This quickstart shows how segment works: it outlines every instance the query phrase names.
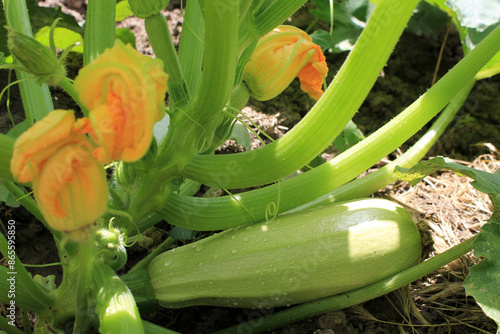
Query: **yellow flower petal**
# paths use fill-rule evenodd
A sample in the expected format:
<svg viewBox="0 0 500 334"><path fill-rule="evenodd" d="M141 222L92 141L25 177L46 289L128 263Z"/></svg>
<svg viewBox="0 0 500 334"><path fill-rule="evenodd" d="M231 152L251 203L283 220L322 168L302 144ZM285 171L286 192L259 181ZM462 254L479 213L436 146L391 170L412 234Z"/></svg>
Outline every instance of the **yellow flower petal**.
<svg viewBox="0 0 500 334"><path fill-rule="evenodd" d="M18 181L23 183L30 182L37 177L44 162L65 143L67 139L72 137L72 129L75 119L73 111L67 110L54 110L41 120L37 122L16 140L11 161L11 172Z"/></svg>
<svg viewBox="0 0 500 334"><path fill-rule="evenodd" d="M138 160L146 153L153 138L153 127L156 122L163 117L165 107L164 100L167 89L167 82L168 76L162 71L163 65L160 60L144 56L129 46L117 41L114 47L106 50L91 64L82 69L75 81L75 87L83 104L89 109L89 117L94 130L88 131L99 146L94 152L94 156L102 163L108 163L114 160L122 160L130 162Z"/></svg>
<svg viewBox="0 0 500 334"><path fill-rule="evenodd" d="M106 177L103 167L93 158L89 149L77 144L71 144L65 146L48 159L39 176L33 183L33 187L35 198L46 221L54 229L66 233L83 229L94 223L97 218L103 214L106 208L108 194Z"/></svg>
<svg viewBox="0 0 500 334"><path fill-rule="evenodd" d="M255 99L263 101L273 98L279 94L298 76L301 81L301 88L316 100L322 93L321 86L328 71L324 56L321 51L320 47L314 44L311 39L303 30L290 26L280 26L261 38L250 60L244 70L244 80L248 87L251 94Z"/></svg>

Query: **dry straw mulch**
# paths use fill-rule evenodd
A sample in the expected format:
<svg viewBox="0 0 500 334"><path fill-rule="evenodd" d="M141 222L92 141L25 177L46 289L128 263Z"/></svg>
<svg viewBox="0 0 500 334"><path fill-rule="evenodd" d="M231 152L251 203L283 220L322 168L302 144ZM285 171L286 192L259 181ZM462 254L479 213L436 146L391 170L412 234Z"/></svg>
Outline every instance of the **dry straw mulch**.
<svg viewBox="0 0 500 334"><path fill-rule="evenodd" d="M434 244L434 250L430 255L440 253L479 233L482 227L493 214L493 206L488 196L478 191L471 185L472 179L457 175L451 172L445 171L428 176L413 188L406 183L392 184L385 195L398 201L415 211L428 228ZM409 289L399 291L390 297L405 316L404 333L496 333L496 325L492 320L487 318L471 297L466 296L462 284L466 277L470 267L479 261L471 252L413 284ZM456 162L476 169L493 173L500 168L500 155L497 149L490 144L486 144L492 153L479 156L472 162L456 161ZM353 311L368 320L371 315L358 306Z"/></svg>

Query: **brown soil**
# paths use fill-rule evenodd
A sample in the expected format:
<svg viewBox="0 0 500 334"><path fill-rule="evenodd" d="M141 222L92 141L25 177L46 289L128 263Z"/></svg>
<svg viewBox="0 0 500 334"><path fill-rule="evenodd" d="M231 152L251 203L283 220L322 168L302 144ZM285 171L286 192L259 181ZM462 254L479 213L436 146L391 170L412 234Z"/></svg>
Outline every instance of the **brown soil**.
<svg viewBox="0 0 500 334"><path fill-rule="evenodd" d="M329 313L276 329L272 333L294 334L411 333L495 333L495 324L484 315L472 298L466 297L461 285L470 266L477 262L472 254L468 254L443 268L415 282L408 287L358 306ZM375 194L401 202L416 212L429 229L436 249L430 256L439 253L477 233L491 214L492 208L488 197L471 187L469 179L449 173L435 173L413 188L405 183L395 183ZM433 39L405 33L376 85L354 120L365 133L369 134L393 117L430 87L434 69L444 34ZM447 132L432 150L430 155L443 155L462 160L472 167L492 172L500 168L500 156L495 147L500 147L499 127L500 123L500 80L498 76L477 84L466 103ZM264 104L253 100L243 111L258 127L254 129L264 141L269 142L262 132L276 140L293 127L314 103L298 89L298 83L294 82L282 95ZM151 321L182 333L210 333L252 318L257 311L211 307L194 307L180 310L161 309L145 317ZM17 231L20 257L25 264L51 263L59 260L50 235L31 215L21 208L9 208L2 204L0 210L1 220L14 219L19 225ZM146 54L152 54L142 21L136 18L128 18L118 25L132 29L136 37L137 49ZM38 2L45 6L61 5L63 11L72 14L79 20L85 20L86 0L46 0ZM448 39L439 74L443 74L462 57L456 34ZM182 15L178 1L171 1L164 13L169 20L172 35L177 42L182 31ZM12 87L10 102L14 123L21 122L23 113L17 88ZM330 70L329 81L345 59L345 54L327 55ZM65 94L54 90L56 108L76 108ZM43 276L52 275L61 276L58 267L30 269L32 272ZM0 115L0 129L4 134L10 127L10 119L3 111ZM233 142L228 142L221 149L229 153L243 150ZM146 254L148 250L137 245L130 251L135 255ZM156 239L165 238L165 232L160 229L149 233ZM68 68L78 68L82 58L74 54L71 59L76 65ZM330 147L323 156L327 160L336 154ZM4 87L8 81L5 75L0 73L0 87ZM252 148L260 146L260 142L254 135ZM276 312L263 310L260 314ZM4 97L0 105L6 105ZM384 165L383 160L375 168Z"/></svg>

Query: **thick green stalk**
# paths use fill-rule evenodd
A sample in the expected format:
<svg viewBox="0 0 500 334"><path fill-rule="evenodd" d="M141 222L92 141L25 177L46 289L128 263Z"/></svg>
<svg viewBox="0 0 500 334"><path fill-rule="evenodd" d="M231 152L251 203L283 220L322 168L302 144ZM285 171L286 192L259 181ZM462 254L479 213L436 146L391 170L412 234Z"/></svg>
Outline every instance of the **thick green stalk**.
<svg viewBox="0 0 500 334"><path fill-rule="evenodd" d="M356 305L383 295L400 288L436 270L458 258L473 249L473 243L476 237L473 237L424 262L410 268L400 273L373 284L350 292L313 301L296 306L260 319L254 319L250 322L240 324L230 328L215 333L217 334L248 333L258 333L317 315L337 310Z"/></svg>
<svg viewBox="0 0 500 334"><path fill-rule="evenodd" d="M104 264L99 262L95 262L93 268L93 282L92 287L94 291L96 302L96 311L99 316L100 325L99 332L105 334L124 333L139 334L144 333L142 321L136 304L131 292L122 280L118 277L114 271Z"/></svg>
<svg viewBox="0 0 500 334"><path fill-rule="evenodd" d="M170 193L168 188L171 181L178 176L178 171L188 158L199 152L204 147L211 144L214 134L210 130L215 131L215 121L228 101L233 87L236 65L238 26L238 0L225 0L215 2L211 1L204 3L203 10L205 25L205 43L203 67L199 88L195 92L189 104L184 108L177 107L171 112L170 125L166 138L160 145L156 161L157 169L156 173L150 172L154 177L145 178L136 193L129 212L137 221L147 214L146 208L155 211L161 207L165 199Z"/></svg>
<svg viewBox="0 0 500 334"><path fill-rule="evenodd" d="M183 77L179 60L172 40L168 23L165 17L162 13L158 13L145 19L145 26L148 36L156 57L162 60L165 72L169 75L168 82L168 86L170 98L173 105L181 107L187 104L190 99L188 89Z"/></svg>
<svg viewBox="0 0 500 334"><path fill-rule="evenodd" d="M46 84L38 85L34 80L22 80L29 78L34 78L34 76L22 71L16 70L17 79L23 81L19 85L27 121L30 126L47 115L49 111L54 109L49 89ZM5 16L9 26L26 35L33 37L31 26L25 1L23 0L3 0Z"/></svg>
<svg viewBox="0 0 500 334"><path fill-rule="evenodd" d="M207 132L211 129L212 124L220 113L227 102L231 93L234 81L237 55L238 19L238 0L225 0L221 2L205 2L202 11L204 16L205 30L203 69L198 87L193 93L192 99L186 107L172 110L171 124L167 136L159 149L158 165L163 166L174 165L174 170L163 169L161 173L170 178L178 176L172 174L177 172L188 158L198 152L205 141L210 140L211 134ZM156 176L162 179L163 175Z"/></svg>
<svg viewBox="0 0 500 334"><path fill-rule="evenodd" d="M55 299L45 288L33 281L31 274L27 272L27 271L15 253L15 249L10 248L7 239L0 233L0 251L5 259L9 261L9 266L7 274L9 274L15 278L15 283L17 286L16 291L23 289L25 290L20 294L29 294L32 299L34 299L34 305L38 304L43 306L46 310L53 306ZM9 231L15 231L14 229Z"/></svg>
<svg viewBox="0 0 500 334"><path fill-rule="evenodd" d="M389 184L396 181L397 179L393 172L397 165L408 169L420 161L443 133L448 125L454 117L465 101L476 81L473 79L465 86L459 92L442 112L438 118L427 132L409 149L401 156L374 172L364 177L356 179L310 202L293 209L289 212L296 211L342 201L368 196Z"/></svg>
<svg viewBox="0 0 500 334"><path fill-rule="evenodd" d="M151 284L150 279L147 268L142 268L139 270L130 272L125 275L119 278L125 283L132 293L135 301L138 306L143 313L153 312L157 307L157 303L154 290Z"/></svg>
<svg viewBox="0 0 500 334"><path fill-rule="evenodd" d="M12 157L13 153L14 139L4 134L0 134L0 157L3 157L0 161L0 182L5 181L12 181L13 177L10 168L10 161Z"/></svg>
<svg viewBox="0 0 500 334"><path fill-rule="evenodd" d="M306 208L368 196L395 180L393 173L395 166L410 167L419 161L438 139L462 104L475 81L473 79L470 84L463 89L447 107L433 125L419 141L403 155L380 169L362 178L356 179L317 198L310 202L301 205L286 212L297 211ZM171 200L176 204L168 205L161 213L172 224L197 230L210 229L223 229L257 221L265 219L266 208L262 206L268 203L262 203L257 206L260 210L251 212L251 215L240 207L238 213L234 212L236 206L238 202L230 197L210 198L196 198L173 194ZM288 205L284 204L277 208L278 213L282 213ZM287 200L285 195L281 200ZM238 196L245 197L242 193Z"/></svg>
<svg viewBox="0 0 500 334"><path fill-rule="evenodd" d="M79 256L79 265L77 282L75 323L73 333L76 334L82 334L87 333L88 319L88 304L90 285L92 274L93 253L94 241L92 237L80 243Z"/></svg>
<svg viewBox="0 0 500 334"><path fill-rule="evenodd" d="M180 63L186 83L190 92L194 92L200 77L203 59L204 41L204 21L199 2L197 1L188 1L186 7L183 24L183 30L179 46L179 57Z"/></svg>
<svg viewBox="0 0 500 334"><path fill-rule="evenodd" d="M205 156L196 156L189 160L183 172L183 176L214 187L225 188L242 188L274 182L293 173L315 157L336 138L361 105L380 73L419 0L404 1L386 0L379 3L350 55L322 97L301 121L282 138L262 148L252 151L231 155Z"/></svg>
<svg viewBox="0 0 500 334"><path fill-rule="evenodd" d="M204 220L207 230L212 223L219 227L224 221L220 218L233 217L241 217L242 220L253 221L257 216L261 217L268 203L276 202L280 198L280 211L284 212L312 200L329 192L352 179L394 150L421 128L430 120L465 86L473 80L475 75L490 58L494 56L500 47L500 26L493 30L480 44L465 57L437 83L399 115L377 131L358 144L326 163L308 172L283 181L279 184L241 194L235 199L229 197L217 199L210 199L214 202L209 205L207 199L179 199L177 195L171 197L161 213L165 217L170 217L172 222L176 221L189 224L198 223ZM191 201L193 215L180 214L182 202ZM207 205L211 208L217 208L213 216L209 218L205 209Z"/></svg>
<svg viewBox="0 0 500 334"><path fill-rule="evenodd" d="M114 44L115 38L115 14L116 0L88 0L84 38L84 65L90 64L92 62L107 48L111 48Z"/></svg>
<svg viewBox="0 0 500 334"><path fill-rule="evenodd" d="M258 36L262 36L284 22L304 4L307 0L277 0L272 3L266 8L259 13L255 18L255 29L258 35Z"/></svg>
<svg viewBox="0 0 500 334"><path fill-rule="evenodd" d="M237 57L238 33L238 21L239 5L237 0L223 0L215 2L206 1L202 7L205 23L205 36L203 70L199 88L194 96L193 106L187 111L192 118L196 120L199 124L211 124L213 120L217 117L228 100L232 90L234 80Z"/></svg>

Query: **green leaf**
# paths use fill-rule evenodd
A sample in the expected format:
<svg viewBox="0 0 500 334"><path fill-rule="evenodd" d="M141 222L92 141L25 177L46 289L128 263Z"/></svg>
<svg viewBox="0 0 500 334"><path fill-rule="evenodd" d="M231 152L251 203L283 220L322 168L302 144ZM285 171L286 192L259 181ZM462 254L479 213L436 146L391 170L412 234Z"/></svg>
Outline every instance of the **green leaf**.
<svg viewBox="0 0 500 334"><path fill-rule="evenodd" d="M62 27L56 27L54 30L54 40L56 47L63 50L72 45L76 45L70 50L74 52L83 53L83 39L82 35L72 30ZM49 33L50 35L50 26L44 26L46 27L41 27L35 35L35 39L46 46L50 46Z"/></svg>
<svg viewBox="0 0 500 334"><path fill-rule="evenodd" d="M230 136L229 139L235 140L238 144L244 147L247 152L251 149L251 138L249 132L245 126L243 124L239 123L235 123L234 125Z"/></svg>
<svg viewBox="0 0 500 334"><path fill-rule="evenodd" d="M7 190L3 184L0 184L0 202L4 202L7 206L14 208L15 208L20 206L20 204L16 199L15 197L11 195L9 191Z"/></svg>
<svg viewBox="0 0 500 334"><path fill-rule="evenodd" d="M408 23L408 31L409 31L415 34L422 34L428 36L437 36L440 31L448 24L450 20L449 16L438 7L430 4L424 1L420 2L410 20Z"/></svg>
<svg viewBox="0 0 500 334"><path fill-rule="evenodd" d="M458 18L462 26L469 28L475 29L480 32L481 32L500 21L500 2L497 0L483 0L479 1L475 0L448 0L446 4L458 14Z"/></svg>
<svg viewBox="0 0 500 334"><path fill-rule="evenodd" d="M0 64L1 66L4 62L4 53L2 52L0 52Z"/></svg>
<svg viewBox="0 0 500 334"><path fill-rule="evenodd" d="M312 38L313 43L320 46L323 51L327 49L331 48L332 42L331 36L330 33L324 30L319 29L315 31L309 36Z"/></svg>
<svg viewBox="0 0 500 334"><path fill-rule="evenodd" d="M464 284L465 289L467 294L473 296L484 312L498 324L500 324L500 288L499 284L500 280L500 216L498 213L489 220L488 224L484 225L481 232L474 244L474 253L476 257L486 257L477 264L469 269L469 274Z"/></svg>
<svg viewBox="0 0 500 334"><path fill-rule="evenodd" d="M171 237L177 240L193 240L195 237L197 232L192 230L176 226L174 227L173 227L170 233L170 237Z"/></svg>
<svg viewBox="0 0 500 334"><path fill-rule="evenodd" d="M350 121L343 130L341 134L334 140L333 145L339 150L343 152L352 146L356 144L365 138L363 134L357 127L355 123Z"/></svg>
<svg viewBox="0 0 500 334"><path fill-rule="evenodd" d="M314 42L321 46L324 49L330 49L330 52L341 52L351 50L375 7L369 0L350 0L339 3L334 1L334 26L331 35L325 31L314 32L311 36ZM311 0L318 7L315 9L311 9L310 13L314 15L319 19L330 23L330 13L329 0ZM329 38L325 35L329 34Z"/></svg>
<svg viewBox="0 0 500 334"><path fill-rule="evenodd" d="M8 131L7 136L14 138L16 138L18 137L29 128L29 124L28 124L27 120L23 120L17 124L12 128Z"/></svg>
<svg viewBox="0 0 500 334"><path fill-rule="evenodd" d="M65 28L81 35L83 35L83 29L72 15L66 14L62 12L60 7L51 8L47 7L42 7L38 6L37 1L33 0L27 1L27 5L34 34L41 28L51 25L55 19L60 18L62 19L58 22L58 27Z"/></svg>
<svg viewBox="0 0 500 334"><path fill-rule="evenodd" d="M133 46L132 47L136 48L136 39L134 33L127 28L118 28L115 30L115 34L116 38L120 39L124 44L130 44Z"/></svg>
<svg viewBox="0 0 500 334"><path fill-rule="evenodd" d="M500 73L500 52L498 52L477 74L475 78L478 80L488 78Z"/></svg>
<svg viewBox="0 0 500 334"><path fill-rule="evenodd" d="M484 257L478 264L470 268L468 276L464 284L467 294L473 296L484 312L498 324L500 324L500 287L498 283L500 280L500 212L498 209L500 205L500 170L493 174L460 165L444 158L437 158L424 162L422 162L410 169L406 169L398 168L395 174L402 179L408 181L414 181L420 179L433 172L442 169L448 169L456 173L475 179L471 184L478 190L488 195L494 205L494 211L492 216L486 225L484 225L474 244L474 253L477 258Z"/></svg>
<svg viewBox="0 0 500 334"><path fill-rule="evenodd" d="M118 22L123 20L128 17L133 16L133 13L130 8L128 2L128 0L124 0L119 2L116 4L116 21Z"/></svg>
<svg viewBox="0 0 500 334"><path fill-rule="evenodd" d="M452 19L460 34L462 45L466 54L478 44L496 27L500 24L500 1L496 0L483 0L479 1L471 0L427 0L427 2L435 6L448 14ZM483 68L476 76L478 80L490 77L500 73L500 51Z"/></svg>

